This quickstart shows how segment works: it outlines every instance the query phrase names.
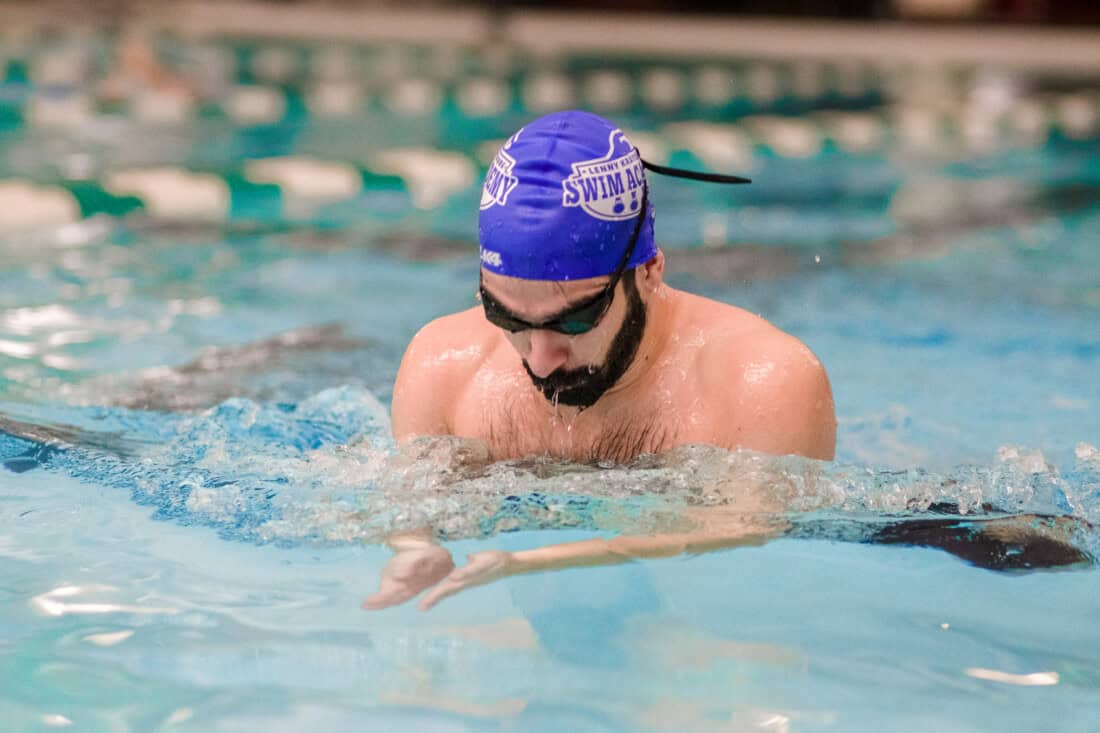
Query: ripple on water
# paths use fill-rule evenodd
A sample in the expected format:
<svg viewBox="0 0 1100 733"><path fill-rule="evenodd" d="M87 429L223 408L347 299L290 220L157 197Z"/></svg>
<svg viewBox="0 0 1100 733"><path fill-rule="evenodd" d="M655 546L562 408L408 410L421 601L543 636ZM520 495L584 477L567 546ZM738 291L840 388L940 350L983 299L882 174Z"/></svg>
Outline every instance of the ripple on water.
<svg viewBox="0 0 1100 733"><path fill-rule="evenodd" d="M701 445L682 447L659 456L643 456L623 466L579 465L543 458L493 463L481 443L455 438L422 439L398 451L393 448L386 408L366 389L347 387L324 391L301 403L263 403L235 397L197 415L147 414L161 441L120 452L110 451L110 436L33 425L25 439L7 437L5 459L64 471L85 481L127 489L136 502L153 507L155 517L216 528L223 538L249 542L344 544L381 541L391 532L428 526L442 538L484 537L506 531L569 528L628 533L688 530L703 507L787 517L862 517L871 521L948 514L962 517L1013 514L1046 515L1074 520L1078 537L1094 552L1098 542L1092 525L1100 524L1100 461L1094 448L1081 444L1074 465L1064 470L1049 464L1041 452L1005 445L993 463L937 473L920 469L898 471L728 451ZM144 431L142 412L96 407L96 423L121 428L112 437L125 443L128 431ZM837 521L815 529L846 537L852 525ZM87 423L87 408L71 409L74 424ZM55 447L43 452L43 441Z"/></svg>

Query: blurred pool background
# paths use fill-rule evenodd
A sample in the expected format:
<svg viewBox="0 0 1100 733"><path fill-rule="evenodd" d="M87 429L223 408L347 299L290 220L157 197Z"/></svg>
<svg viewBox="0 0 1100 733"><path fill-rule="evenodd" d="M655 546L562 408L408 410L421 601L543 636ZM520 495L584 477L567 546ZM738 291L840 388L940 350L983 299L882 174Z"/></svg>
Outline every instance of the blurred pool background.
<svg viewBox="0 0 1100 733"><path fill-rule="evenodd" d="M550 476L518 466L456 484L447 467L429 460L397 470L389 461L388 406L395 369L409 337L430 318L474 304L476 207L482 174L501 140L536 114L583 106L616 120L651 161L752 176L755 185L732 190L654 178L657 231L673 284L755 311L807 342L830 370L840 424L837 466L828 468L805 512L837 508L846 518L907 517L937 502L1052 515L1084 523L1076 542L1095 553L1100 497L1100 47L1097 26L1048 25L1089 20L1089 4L911 2L744 4L739 10L833 15L827 19L656 14L661 4L567 15L524 7L194 3L0 8L0 513L0 628L5 629L0 716L15 730L286 730L406 727L415 730L1089 730L1100 716L1098 571L1005 575L977 569L938 551L837 543L842 533L705 556L518 578L460 595L424 617L408 607L373 615L358 610L387 554L376 545L387 527L418 519L458 539L456 552L527 546L649 527L632 508L636 495L686 500L699 476L746 468L729 457L688 453L657 467ZM502 497L547 490L606 499L615 510L561 509L486 526ZM812 469L775 460L762 469L795 484ZM961 25L942 12L971 13Z"/></svg>

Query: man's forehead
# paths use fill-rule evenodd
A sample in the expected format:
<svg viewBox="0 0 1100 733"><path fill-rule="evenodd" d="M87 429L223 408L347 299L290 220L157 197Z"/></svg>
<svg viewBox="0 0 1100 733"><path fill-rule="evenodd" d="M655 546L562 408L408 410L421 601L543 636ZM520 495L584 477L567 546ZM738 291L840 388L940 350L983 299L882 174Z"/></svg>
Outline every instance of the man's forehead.
<svg viewBox="0 0 1100 733"><path fill-rule="evenodd" d="M507 276L482 269L481 274L483 286L492 294L518 300L539 300L547 298L563 298L567 301L579 300L599 292L608 282L608 276L566 281L532 280Z"/></svg>

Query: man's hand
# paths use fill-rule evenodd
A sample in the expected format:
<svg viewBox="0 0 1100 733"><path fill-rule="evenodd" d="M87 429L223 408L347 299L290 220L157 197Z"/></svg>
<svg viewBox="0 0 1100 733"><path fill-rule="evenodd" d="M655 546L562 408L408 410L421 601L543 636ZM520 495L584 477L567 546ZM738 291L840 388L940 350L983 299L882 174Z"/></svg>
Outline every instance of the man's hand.
<svg viewBox="0 0 1100 733"><path fill-rule="evenodd" d="M420 600L419 609L426 612L440 601L464 589L489 583L512 574L516 571L518 564L513 553L497 550L490 550L470 554L467 559L467 565L452 572Z"/></svg>
<svg viewBox="0 0 1100 733"><path fill-rule="evenodd" d="M368 610L376 610L403 603L441 580L454 570L455 566L449 551L423 536L417 535L406 535L389 541L396 552L382 570L379 590L363 602L362 607Z"/></svg>

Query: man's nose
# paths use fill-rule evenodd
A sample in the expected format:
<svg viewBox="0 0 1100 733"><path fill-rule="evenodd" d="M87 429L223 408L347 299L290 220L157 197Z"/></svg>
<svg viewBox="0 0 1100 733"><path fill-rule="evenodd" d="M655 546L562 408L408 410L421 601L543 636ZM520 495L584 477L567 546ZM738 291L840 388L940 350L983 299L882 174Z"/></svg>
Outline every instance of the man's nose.
<svg viewBox="0 0 1100 733"><path fill-rule="evenodd" d="M537 377L544 378L566 363L569 357L569 341L567 337L551 331L534 329L530 333L530 347L526 359L529 368Z"/></svg>

